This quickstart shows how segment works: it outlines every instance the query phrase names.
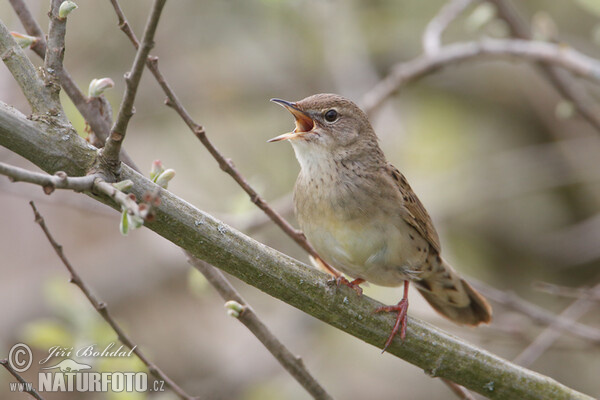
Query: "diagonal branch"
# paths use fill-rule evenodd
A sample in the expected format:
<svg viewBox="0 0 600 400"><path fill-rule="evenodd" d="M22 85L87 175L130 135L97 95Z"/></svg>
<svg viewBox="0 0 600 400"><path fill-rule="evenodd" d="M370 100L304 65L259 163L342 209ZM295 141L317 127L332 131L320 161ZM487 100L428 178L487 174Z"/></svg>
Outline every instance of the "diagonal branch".
<svg viewBox="0 0 600 400"><path fill-rule="evenodd" d="M254 240L197 209L168 191L161 194L162 203L155 208L156 219L145 226L202 259L279 299L337 328L381 348L386 340L395 319L392 315L373 314L373 310L382 304L364 295L359 297L350 289L329 284L326 275L309 267ZM591 397L569 388L548 377L518 366L416 319L409 318L406 340L394 340L387 351L426 371L431 376L444 377L492 399L511 399L530 400L543 398L581 400L591 400ZM80 150L87 145L81 140L62 141L47 134L39 152L26 151L39 144L43 132L30 121L0 108L0 144L21 154L44 170L53 170L58 165L65 165L65 172L72 175L81 175L93 160L94 153ZM138 198L155 187L151 181L124 165L121 174L123 179L130 179L133 183L132 191ZM68 165L64 159L68 155L70 159ZM19 137L18 147L13 141ZM120 208L111 202L112 207Z"/></svg>
<svg viewBox="0 0 600 400"><path fill-rule="evenodd" d="M102 153L103 157L107 163L115 168L118 166L120 150L125 137L129 121L134 112L134 104L138 86L150 51L154 44L154 37L158 24L162 10L167 0L155 0L152 7L144 32L142 39L142 44L138 49L131 70L125 77L126 83L126 88L118 114Z"/></svg>
<svg viewBox="0 0 600 400"><path fill-rule="evenodd" d="M254 311L237 292L226 279L222 272L201 260L195 257L190 253L186 251L189 263L199 270L226 301L234 301L240 304L243 308L238 317L239 321L245 325L261 342L290 374L316 399L332 399L332 398L306 368L301 358L294 356L267 327L259 318Z"/></svg>
<svg viewBox="0 0 600 400"><path fill-rule="evenodd" d="M591 97L586 91L574 78L564 71L558 69L552 65L547 63L541 63L538 65L548 80L564 98L571 100L583 118L587 120L596 130L600 132L600 117L599 108ZM532 38L531 31L526 22L522 20L516 11L507 0L489 0L496 6L499 17L507 23L514 37L527 40Z"/></svg>
<svg viewBox="0 0 600 400"><path fill-rule="evenodd" d="M63 69L63 63L65 48L66 23L67 19L59 17L59 8L64 0L52 0L49 13L49 30L44 61L43 74L46 86L50 92L56 109L61 110L59 95L60 91L60 83L59 76Z"/></svg>
<svg viewBox="0 0 600 400"><path fill-rule="evenodd" d="M297 230L269 205L250 185L237 169L231 160L223 156L220 152L207 137L205 129L199 124L195 122L182 104L158 67L158 59L155 57L148 57L146 64L163 90L167 97L167 104L177 112L189 128L202 143L217 162L222 170L231 176L249 196L251 201L258 207L279 227L301 247L314 258L328 271L335 276L339 276L339 273L323 261L311 245L307 241L303 233ZM130 27L119 5L117 0L110 0L117 14L119 27L127 36L135 47L139 49L139 43L134 33Z"/></svg>
<svg viewBox="0 0 600 400"><path fill-rule="evenodd" d="M476 0L451 0L442 7L438 13L428 24L423 35L422 41L425 54L432 55L440 50L441 46L441 37L445 29L468 7Z"/></svg>
<svg viewBox="0 0 600 400"><path fill-rule="evenodd" d="M534 42L517 39L509 40L486 39L475 42L456 43L442 47L438 52L432 55L423 55L410 61L400 63L393 67L391 72L363 97L363 107L369 115L382 104L384 100L393 94L402 86L445 67L469 60L492 58L500 58L523 61L531 61L548 63L560 67L594 82L600 83L600 61L588 56L568 47L542 42Z"/></svg>
<svg viewBox="0 0 600 400"><path fill-rule="evenodd" d="M38 400L44 400L34 388L28 386L28 382L12 367L7 359L0 359L0 364L23 385L23 390L29 394L34 398Z"/></svg>
<svg viewBox="0 0 600 400"><path fill-rule="evenodd" d="M514 358L513 362L525 366L529 366L543 354L561 335L561 330L556 328L560 324L556 321L549 326L526 348L518 355ZM577 299L560 314L560 318L572 322L574 322L588 312L590 308L594 305L594 301L588 295ZM594 292L600 290L600 283L591 290Z"/></svg>
<svg viewBox="0 0 600 400"><path fill-rule="evenodd" d="M82 93L67 70L64 66L58 73L61 85L64 90L92 130L100 140L103 146L110 132L112 121L109 117L112 114L103 109L105 106L101 98L89 98ZM27 33L38 38L34 45L30 48L43 59L46 53L46 45L45 36L40 26L34 18L29 9L23 0L9 0ZM135 168L135 164L126 152L122 148L120 156L124 163Z"/></svg>
<svg viewBox="0 0 600 400"><path fill-rule="evenodd" d="M154 376L158 379L164 381L166 385L174 391L180 399L189 400L194 398L189 395L161 370L158 366L151 362L145 354L140 349L129 337L120 326L112 317L107 308L107 304L95 297L88 286L81 278L65 255L62 246L56 242L46 225L44 219L35 206L32 200L30 204L33 210L35 218L35 222L39 225L51 245L64 265L71 275L70 282L76 285L83 293L94 308L100 315L111 327L116 334L119 340L127 347L132 350Z"/></svg>
<svg viewBox="0 0 600 400"><path fill-rule="evenodd" d="M0 19L0 56L2 60L11 73L21 89L31 107L33 114L43 115L47 112L51 111L54 101L49 91L44 85L44 83L38 76L36 69L20 47L15 41L2 21Z"/></svg>

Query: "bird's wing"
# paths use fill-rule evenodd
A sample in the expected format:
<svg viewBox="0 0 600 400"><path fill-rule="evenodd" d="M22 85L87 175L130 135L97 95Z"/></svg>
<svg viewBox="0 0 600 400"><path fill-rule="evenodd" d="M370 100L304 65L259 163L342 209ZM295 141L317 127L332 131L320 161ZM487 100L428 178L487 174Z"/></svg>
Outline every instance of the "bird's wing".
<svg viewBox="0 0 600 400"><path fill-rule="evenodd" d="M405 177L391 164L386 164L386 171L393 179L396 183L401 193L407 213L403 216L406 222L417 230L422 237L426 239L429 244L439 253L441 249L438 235L433 225L431 218L421 202L413 191Z"/></svg>

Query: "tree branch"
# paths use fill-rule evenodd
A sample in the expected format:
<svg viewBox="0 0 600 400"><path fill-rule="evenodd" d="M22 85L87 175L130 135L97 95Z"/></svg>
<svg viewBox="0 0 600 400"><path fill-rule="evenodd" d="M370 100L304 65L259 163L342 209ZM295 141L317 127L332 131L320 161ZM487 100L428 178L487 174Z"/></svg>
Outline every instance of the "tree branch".
<svg viewBox="0 0 600 400"><path fill-rule="evenodd" d="M393 67L391 72L363 97L363 107L368 114L372 113L382 104L385 99L395 93L401 86L448 66L469 60L491 58L508 58L516 60L541 61L566 69L576 74L595 82L600 82L600 61L583 54L571 48L544 42L533 42L519 39L509 40L486 39L475 42L457 43L445 46L433 55L423 55L410 61L400 63Z"/></svg>
<svg viewBox="0 0 600 400"><path fill-rule="evenodd" d="M110 326L117 335L118 339L127 347L132 350L154 376L158 379L164 381L167 386L177 394L179 398L186 400L193 399L193 397L189 395L161 370L158 366L151 362L138 346L129 337L120 326L112 317L109 312L106 303L96 298L92 293L90 289L81 278L65 255L62 246L56 242L46 225L44 219L37 209L32 201L29 202L33 210L35 218L35 222L39 225L51 245L64 265L71 275L70 282L77 286L100 315Z"/></svg>
<svg viewBox="0 0 600 400"><path fill-rule="evenodd" d="M556 329L559 323L555 322L549 326L526 348L516 357L514 358L513 362L525 366L529 366L555 342L561 336L561 330ZM560 314L561 319L574 322L588 312L590 308L595 302L586 296L576 300ZM596 291L600 289L600 283L592 290Z"/></svg>
<svg viewBox="0 0 600 400"><path fill-rule="evenodd" d="M190 253L186 251L188 258L188 262L201 272L222 297L226 301L234 301L240 304L243 308L237 319L247 327L280 363L315 399L332 399L332 398L306 368L301 358L294 356L285 346L267 327L253 310L226 279L222 272L201 260L195 257Z"/></svg>
<svg viewBox="0 0 600 400"><path fill-rule="evenodd" d="M4 366L5 369L23 385L23 390L29 394L34 398L38 400L45 400L33 387L29 388L25 379L12 367L7 359L0 359L0 365Z"/></svg>
<svg viewBox="0 0 600 400"><path fill-rule="evenodd" d="M383 345L394 322L395 316L372 313L374 309L382 304L364 295L359 298L351 289L328 284L328 276L252 239L197 209L166 190L161 196L162 204L155 208L156 220L144 225L196 256L283 301L335 327L378 347ZM429 375L446 378L493 399L591 399L547 377L515 365L416 319L409 318L407 336L404 341L396 340L388 347L389 352L425 370ZM81 140L62 141L58 138L46 135L44 143L37 152L31 151L32 146L38 145L43 132L32 123L0 107L0 144L22 155L46 171L53 172L58 164L69 175L82 175L86 170L81 167L92 163L94 154L80 149L87 145ZM155 188L154 184L128 167L122 166L122 179L131 179L134 183L132 192L139 197ZM119 208L114 202L109 205Z"/></svg>
<svg viewBox="0 0 600 400"><path fill-rule="evenodd" d="M60 82L64 90L90 127L93 132L100 140L102 147L109 135L111 127L112 121L110 114L106 109L102 98L89 98L82 93L64 66L58 73ZM37 22L33 17L29 9L23 0L10 0L11 5L19 18L27 33L38 38L37 42L31 48L35 53L43 59L46 52L46 43L43 31ZM135 164L126 151L122 148L120 156L121 160L128 165L135 168Z"/></svg>
<svg viewBox="0 0 600 400"><path fill-rule="evenodd" d="M548 80L564 98L571 100L582 117L588 121L596 130L600 132L600 116L599 109L592 98L580 84L571 76L566 72L560 70L548 63L540 63L539 66ZM507 23L514 37L527 40L532 39L531 31L526 22L522 20L513 7L505 0L489 0L496 5L498 16Z"/></svg>
<svg viewBox="0 0 600 400"><path fill-rule="evenodd" d="M49 30L44 61L43 74L45 81L45 85L49 90L54 103L54 109L62 110L59 97L60 89L60 83L59 76L63 69L63 62L65 50L66 18L59 18L59 8L64 0L52 0L49 13Z"/></svg>
<svg viewBox="0 0 600 400"><path fill-rule="evenodd" d="M12 182L26 182L36 184L41 186L46 194L50 194L56 189L65 189L72 190L76 192L82 192L86 191L98 195L103 195L111 199L117 204L128 211L129 214L143 219L148 213L142 212L134 199L130 196L122 192L109 183L103 180L100 174L95 174L78 177L69 177L64 171L59 171L52 175L34 172L0 162L0 175L8 176Z"/></svg>
<svg viewBox="0 0 600 400"><path fill-rule="evenodd" d="M126 83L126 88L121 105L118 112L116 120L112 128L102 153L104 159L115 167L118 165L121 146L126 134L128 123L134 111L134 104L138 86L143 72L146 61L150 51L154 44L154 37L158 24L162 10L167 0L155 0L152 7L144 32L142 39L142 44L138 49L131 70L125 77Z"/></svg>
<svg viewBox="0 0 600 400"><path fill-rule="evenodd" d="M302 248L320 263L327 270L334 276L338 276L341 274L331 267L322 259L308 242L302 232L297 230L270 206L250 185L247 181L235 167L231 159L224 157L208 138L205 129L199 124L195 122L182 104L158 67L158 58L154 57L148 57L146 64L163 90L167 97L167 104L177 112L189 128L206 148L216 161L221 169L232 177L249 196L252 202L258 207L278 226ZM117 0L110 0L113 7L118 18L118 24L121 29L131 41L135 48L139 48L139 43L134 33L130 27L124 14L121 9Z"/></svg>
<svg viewBox="0 0 600 400"><path fill-rule="evenodd" d="M425 54L432 55L438 52L441 47L441 37L445 29L468 7L476 0L449 0L440 10L434 18L430 20L424 32L422 40Z"/></svg>
<svg viewBox="0 0 600 400"><path fill-rule="evenodd" d="M567 319L546 310L517 296L517 295L511 292L505 292L497 289L469 277L469 282L473 283L477 290L481 292L486 297L508 308L519 312L527 316L536 322L547 325L553 325L556 330L567 332L589 341L595 344L600 344L600 331L588 326L572 320Z"/></svg>
<svg viewBox="0 0 600 400"><path fill-rule="evenodd" d="M15 79L22 91L31 107L33 114L43 115L48 112L52 115L56 115L58 111L52 109L52 105L55 103L50 93L44 85L44 82L40 79L34 66L14 39L10 34L4 23L0 20L0 57Z"/></svg>

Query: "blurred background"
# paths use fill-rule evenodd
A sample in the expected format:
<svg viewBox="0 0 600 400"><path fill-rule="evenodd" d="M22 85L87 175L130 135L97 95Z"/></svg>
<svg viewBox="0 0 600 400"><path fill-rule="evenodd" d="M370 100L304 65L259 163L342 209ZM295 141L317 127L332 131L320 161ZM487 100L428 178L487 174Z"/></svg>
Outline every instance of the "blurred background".
<svg viewBox="0 0 600 400"><path fill-rule="evenodd" d="M600 281L600 135L572 109L534 67L515 61L470 62L450 67L401 89L370 117L388 159L404 173L432 216L440 234L445 256L463 275L558 314L577 299L539 290L539 281L569 287L592 287ZM28 201L33 199L74 266L144 352L187 392L205 399L304 399L309 397L240 323L226 315L221 298L187 262L178 248L144 228L121 237L118 213L80 194L58 191L46 197L39 187L22 183L12 184L3 177L0 190L0 358L18 341L30 344L38 361L53 346L105 345L118 340L75 286L68 284L68 274L34 221ZM295 101L318 92L336 92L361 103L363 96L397 63L420 55L422 30L445 3L439 0L315 1L305 0L170 1L164 10L152 53L180 99L225 157L229 157L260 194L293 221L290 196L299 168L289 144L267 144L266 140L293 128L291 115L268 101L272 96ZM336 399L416 399L453 398L447 387L421 370L341 332L233 278L233 283L278 337L293 351ZM240 188L218 166L172 109L163 105L164 95L150 74L145 71L125 146L134 161L147 172L155 159L178 172L168 190L262 242L307 263L307 255L272 224L262 224L263 217ZM134 50L119 28L111 5L107 2L80 2L68 20L65 65L85 93L92 78L111 77L116 85L105 95L116 111L124 89L123 75L133 63ZM530 367L592 397L600 397L600 335L600 312L596 301L578 321L590 327L588 338L565 332L550 348L531 361ZM414 290L411 294L411 314L508 359L515 359L547 326L492 298L495 318L491 325L473 329L457 326L437 315ZM535 27L536 38L562 40L588 55L600 58L600 10L595 0L566 2L532 1L518 2L518 13ZM507 26L482 6L469 8L444 34L444 43L508 35ZM161 393L43 394L48 399L175 399L172 392ZM0 66L0 99L27 114L30 109L5 66ZM121 6L139 37L152 2L123 0ZM142 371L144 366L133 359L90 361L97 371ZM390 305L398 301L402 290L367 286L364 293ZM0 3L0 17L10 30L25 32L8 3ZM30 0L26 2L46 31L48 1ZM6 149L0 149L0 161L36 170L31 164ZM7 389L12 377L0 371L0 398L25 399L26 394L11 394ZM83 120L65 95L64 105L77 130L85 137ZM35 53L27 51L34 63L41 64ZM598 90L583 82L596 98ZM24 376L37 377L35 368Z"/></svg>

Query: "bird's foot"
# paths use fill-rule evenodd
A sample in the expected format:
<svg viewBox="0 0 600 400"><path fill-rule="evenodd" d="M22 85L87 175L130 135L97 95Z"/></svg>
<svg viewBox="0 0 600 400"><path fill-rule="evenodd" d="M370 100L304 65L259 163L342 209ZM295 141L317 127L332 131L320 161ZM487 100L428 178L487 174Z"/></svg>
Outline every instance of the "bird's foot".
<svg viewBox="0 0 600 400"><path fill-rule="evenodd" d="M338 288L341 284L347 286L355 291L358 295L359 296L361 296L363 292L362 288L359 285L364 282L365 282L365 280L360 278L355 279L352 281L350 281L343 276L341 275L337 277L336 277L332 280L336 285Z"/></svg>
<svg viewBox="0 0 600 400"><path fill-rule="evenodd" d="M404 297L397 305L391 306L385 306L379 307L374 311L375 313L384 312L398 312L397 318L391 333L386 342L383 349L382 353L386 351L386 350L392 342L399 330L400 332L400 339L404 341L406 334L407 321L408 299Z"/></svg>

